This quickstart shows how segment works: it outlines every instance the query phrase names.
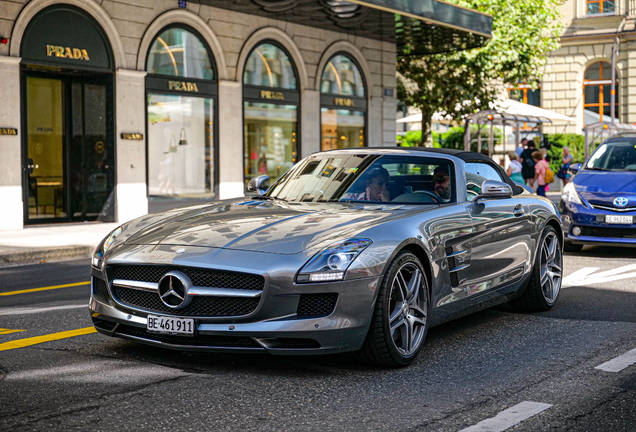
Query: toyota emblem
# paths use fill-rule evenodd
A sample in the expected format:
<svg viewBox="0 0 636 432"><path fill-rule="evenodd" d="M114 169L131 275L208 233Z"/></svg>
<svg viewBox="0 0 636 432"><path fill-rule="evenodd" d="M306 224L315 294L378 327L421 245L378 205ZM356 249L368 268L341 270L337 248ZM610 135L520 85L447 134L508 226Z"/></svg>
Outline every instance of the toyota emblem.
<svg viewBox="0 0 636 432"><path fill-rule="evenodd" d="M623 207L627 206L628 202L628 199L624 197L618 197L614 199L613 203L614 205L619 207Z"/></svg>
<svg viewBox="0 0 636 432"><path fill-rule="evenodd" d="M168 307L172 309L181 309L186 307L190 302L191 298L188 294L188 290L192 287L192 283L189 277L181 271L170 271L163 276L159 282L158 287L159 295L162 302Z"/></svg>

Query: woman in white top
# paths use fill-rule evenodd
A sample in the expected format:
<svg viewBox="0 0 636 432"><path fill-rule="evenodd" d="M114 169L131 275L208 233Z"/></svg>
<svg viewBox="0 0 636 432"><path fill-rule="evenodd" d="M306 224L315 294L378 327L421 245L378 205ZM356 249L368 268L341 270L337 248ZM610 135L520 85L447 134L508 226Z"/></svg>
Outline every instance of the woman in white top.
<svg viewBox="0 0 636 432"><path fill-rule="evenodd" d="M522 164L518 161L518 157L515 152L511 152L509 155L510 160L510 164L508 168L507 173L512 180L519 183L525 183L522 174Z"/></svg>

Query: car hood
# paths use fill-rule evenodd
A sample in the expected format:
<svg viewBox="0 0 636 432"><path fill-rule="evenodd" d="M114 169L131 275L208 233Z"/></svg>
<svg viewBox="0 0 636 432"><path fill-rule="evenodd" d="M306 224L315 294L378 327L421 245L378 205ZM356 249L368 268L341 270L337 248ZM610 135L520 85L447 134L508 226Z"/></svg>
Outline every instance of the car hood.
<svg viewBox="0 0 636 432"><path fill-rule="evenodd" d="M226 202L200 208L173 215L142 228L126 240L125 244L142 245L160 245L200 246L240 250L285 254L294 254L326 243L353 236L366 229L385 221L400 217L412 211L414 207L400 206L365 206L340 203L288 203L281 201L243 200ZM434 209L438 206L426 206Z"/></svg>
<svg viewBox="0 0 636 432"><path fill-rule="evenodd" d="M574 182L576 189L580 196L591 204L597 204L611 207L622 208L613 204L616 197L625 197L629 202L623 207L636 207L636 172L622 171L596 171L584 170L575 175Z"/></svg>

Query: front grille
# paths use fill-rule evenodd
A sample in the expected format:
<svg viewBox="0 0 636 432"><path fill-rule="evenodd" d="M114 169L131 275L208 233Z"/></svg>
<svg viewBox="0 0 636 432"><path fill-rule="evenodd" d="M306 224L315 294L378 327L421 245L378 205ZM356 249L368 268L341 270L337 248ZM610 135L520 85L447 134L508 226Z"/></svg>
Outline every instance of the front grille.
<svg viewBox="0 0 636 432"><path fill-rule="evenodd" d="M262 346L249 337L225 336L206 335L184 336L158 334L147 332L145 329L131 326L119 325L115 334L129 335L176 345L184 345L204 347L230 347L253 348L262 348Z"/></svg>
<svg viewBox="0 0 636 432"><path fill-rule="evenodd" d="M120 279L158 283L165 274L170 271L177 270L186 274L190 279L194 286L239 289L263 291L265 281L263 277L259 275L235 272L189 267L147 265L113 265L107 267L112 271L113 279Z"/></svg>
<svg viewBox="0 0 636 432"><path fill-rule="evenodd" d="M300 295L297 311L297 315L302 316L328 316L334 311L338 296L338 293L326 293L322 294L306 294Z"/></svg>
<svg viewBox="0 0 636 432"><path fill-rule="evenodd" d="M161 301L158 293L132 289L114 285L112 288L114 297L123 304L132 307L142 309L146 311L172 315L205 317L224 316L237 316L246 315L254 311L258 305L260 298L218 297L194 296L192 300L188 306L182 309L172 309L168 307Z"/></svg>
<svg viewBox="0 0 636 432"><path fill-rule="evenodd" d="M636 207L613 207L611 206L592 203L589 204L595 209L603 210L607 210L617 212L627 212L636 211Z"/></svg>
<svg viewBox="0 0 636 432"><path fill-rule="evenodd" d="M106 282L96 277L92 277L92 292L95 299L102 302L108 302L110 297L107 287Z"/></svg>
<svg viewBox="0 0 636 432"><path fill-rule="evenodd" d="M632 228L619 228L597 227L581 227L582 233L579 235L584 236L600 237L613 238L636 239L636 229Z"/></svg>

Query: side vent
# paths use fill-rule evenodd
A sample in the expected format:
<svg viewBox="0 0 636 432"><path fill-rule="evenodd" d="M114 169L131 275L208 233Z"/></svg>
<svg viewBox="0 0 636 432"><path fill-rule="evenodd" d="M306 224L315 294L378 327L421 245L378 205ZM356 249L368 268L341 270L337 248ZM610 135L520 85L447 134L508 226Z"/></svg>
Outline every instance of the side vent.
<svg viewBox="0 0 636 432"><path fill-rule="evenodd" d="M466 250L462 251L454 252L452 247L446 247L445 250L447 263L448 265L450 280L452 288L457 288L459 285L459 280L457 272L468 267L468 265L462 265L458 266L456 257L465 254Z"/></svg>

